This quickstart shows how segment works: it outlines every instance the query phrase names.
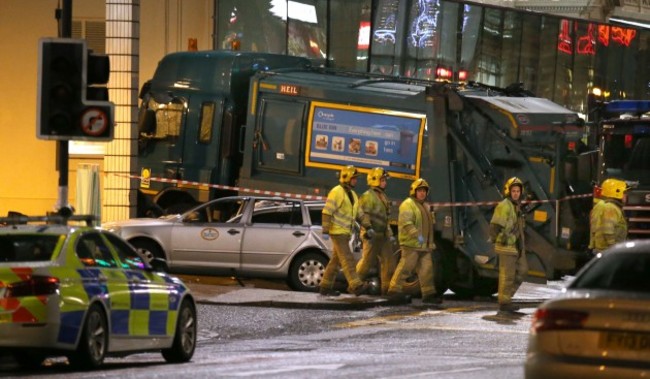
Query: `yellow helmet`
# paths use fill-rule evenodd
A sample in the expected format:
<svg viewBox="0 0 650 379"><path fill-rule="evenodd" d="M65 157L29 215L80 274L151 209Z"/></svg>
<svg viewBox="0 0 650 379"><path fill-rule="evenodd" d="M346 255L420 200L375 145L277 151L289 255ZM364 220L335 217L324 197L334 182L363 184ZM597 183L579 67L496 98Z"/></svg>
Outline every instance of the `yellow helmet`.
<svg viewBox="0 0 650 379"><path fill-rule="evenodd" d="M424 179L420 178L411 183L409 194L411 196L415 196L416 190L419 188L426 188L427 192L427 196L429 191L429 185Z"/></svg>
<svg viewBox="0 0 650 379"><path fill-rule="evenodd" d="M386 180L389 176L389 175L383 168L379 167L375 167L368 173L367 178L367 182L368 186L373 187L378 187L380 184L382 178L386 178Z"/></svg>
<svg viewBox="0 0 650 379"><path fill-rule="evenodd" d="M627 188L626 182L622 180L609 178L602 182L601 189L601 195L605 197L617 199L622 200L625 192Z"/></svg>
<svg viewBox="0 0 650 379"><path fill-rule="evenodd" d="M342 184L349 184L351 179L355 177L358 177L359 173L357 169L352 165L349 165L341 169L339 176L339 182Z"/></svg>
<svg viewBox="0 0 650 379"><path fill-rule="evenodd" d="M521 191L523 195L524 186L522 180L517 177L511 177L511 178L507 180L504 186L503 192L505 197L509 197L510 195L510 191L511 187L515 186L519 186L521 190Z"/></svg>

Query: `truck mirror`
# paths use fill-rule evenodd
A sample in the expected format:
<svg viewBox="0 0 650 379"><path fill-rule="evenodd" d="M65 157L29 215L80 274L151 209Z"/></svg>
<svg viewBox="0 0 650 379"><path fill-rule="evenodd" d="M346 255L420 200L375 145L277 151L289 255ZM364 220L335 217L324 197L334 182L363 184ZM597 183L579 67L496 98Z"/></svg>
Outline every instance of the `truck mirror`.
<svg viewBox="0 0 650 379"><path fill-rule="evenodd" d="M156 130L156 115L154 110L148 108L143 110L141 109L138 121L138 129L139 133L154 134Z"/></svg>

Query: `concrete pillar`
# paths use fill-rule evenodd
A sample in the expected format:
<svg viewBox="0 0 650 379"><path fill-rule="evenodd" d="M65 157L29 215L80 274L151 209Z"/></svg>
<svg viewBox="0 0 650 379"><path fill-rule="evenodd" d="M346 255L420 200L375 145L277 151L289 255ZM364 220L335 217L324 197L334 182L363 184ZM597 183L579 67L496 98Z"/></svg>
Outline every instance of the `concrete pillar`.
<svg viewBox="0 0 650 379"><path fill-rule="evenodd" d="M108 221L132 218L136 216L136 184L132 185L128 177L136 167L137 141L138 132L137 127L139 70L140 0L106 0L106 53L110 56L111 70L109 85L109 97L115 105L115 139L107 144L104 162L104 184L102 214L102 221Z"/></svg>

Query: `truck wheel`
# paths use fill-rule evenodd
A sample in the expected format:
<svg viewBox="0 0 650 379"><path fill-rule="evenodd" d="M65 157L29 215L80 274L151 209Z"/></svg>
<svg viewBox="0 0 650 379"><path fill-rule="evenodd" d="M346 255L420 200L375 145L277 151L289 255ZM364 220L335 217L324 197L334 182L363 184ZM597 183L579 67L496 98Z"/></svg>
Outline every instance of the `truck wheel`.
<svg viewBox="0 0 650 379"><path fill-rule="evenodd" d="M106 317L100 306L93 304L89 309L86 316L77 350L68 357L72 365L84 369L94 369L98 367L103 363L108 347L108 330Z"/></svg>
<svg viewBox="0 0 650 379"><path fill-rule="evenodd" d="M184 299L179 310L173 344L171 348L162 350L162 355L165 360L170 363L180 363L190 361L195 351L197 334L197 321L195 308L191 301Z"/></svg>
<svg viewBox="0 0 650 379"><path fill-rule="evenodd" d="M492 278L478 277L476 273L474 273L474 283L472 287L466 287L452 286L451 289L459 298L472 298L476 296L486 297L490 297L498 291L498 279Z"/></svg>
<svg viewBox="0 0 650 379"><path fill-rule="evenodd" d="M327 257L317 253L307 253L297 256L291 264L289 271L289 275L287 280L290 287L294 290L308 292L313 292L317 291L322 280L325 268L328 262Z"/></svg>
<svg viewBox="0 0 650 379"><path fill-rule="evenodd" d="M148 263L154 267L166 272L168 271L168 267L166 263L165 255L159 246L154 242L150 240L141 238L129 241L136 249L145 259L147 263Z"/></svg>

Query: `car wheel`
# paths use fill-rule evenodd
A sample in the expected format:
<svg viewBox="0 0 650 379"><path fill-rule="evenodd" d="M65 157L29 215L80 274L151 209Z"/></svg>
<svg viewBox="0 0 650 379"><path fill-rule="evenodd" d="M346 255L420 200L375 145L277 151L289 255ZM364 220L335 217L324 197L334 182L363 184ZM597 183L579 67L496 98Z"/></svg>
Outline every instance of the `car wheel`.
<svg viewBox="0 0 650 379"><path fill-rule="evenodd" d="M302 254L295 258L291 265L289 272L288 283L291 288L298 291L313 292L317 291L322 280L325 268L328 262L327 257L316 253L308 253L306 254Z"/></svg>
<svg viewBox="0 0 650 379"><path fill-rule="evenodd" d="M79 343L76 352L68 357L72 365L84 369L93 369L98 367L103 363L108 347L108 330L106 317L100 306L93 304L89 309L84 323Z"/></svg>
<svg viewBox="0 0 650 379"><path fill-rule="evenodd" d="M147 263L148 263L155 267L161 266L160 268L164 271L168 271L168 269L164 253L156 243L150 240L144 239L133 239L135 240L129 241L145 259Z"/></svg>
<svg viewBox="0 0 650 379"><path fill-rule="evenodd" d="M162 350L162 355L167 362L174 363L180 363L190 361L194 353L197 335L197 327L196 310L194 304L190 301L186 299L182 303L179 311L173 343L171 348Z"/></svg>

